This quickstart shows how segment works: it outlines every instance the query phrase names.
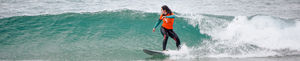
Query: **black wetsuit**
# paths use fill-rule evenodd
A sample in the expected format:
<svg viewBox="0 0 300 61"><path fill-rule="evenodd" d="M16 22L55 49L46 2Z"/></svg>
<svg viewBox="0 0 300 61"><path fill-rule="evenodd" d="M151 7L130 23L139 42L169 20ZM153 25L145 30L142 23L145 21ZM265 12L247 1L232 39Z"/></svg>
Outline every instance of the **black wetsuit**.
<svg viewBox="0 0 300 61"><path fill-rule="evenodd" d="M163 50L166 50L167 41L169 36L175 40L176 41L176 45L179 51L180 47L180 41L177 35L173 30L174 29L170 29L164 28L162 25L161 30L161 32L164 38L163 41ZM159 19L154 27L155 29L163 20L162 16L165 16L165 18L175 18L175 14L174 16L173 13L172 14L167 16L163 15L160 16L160 19ZM172 23L174 21L173 19ZM168 23L167 25L169 25ZM173 24L172 25L173 27Z"/></svg>
<svg viewBox="0 0 300 61"><path fill-rule="evenodd" d="M166 50L167 41L169 36L175 40L177 48L180 49L180 40L177 35L173 30L174 29L167 29L163 27L161 27L161 31L160 29L162 36L163 34L164 39L163 40L163 50Z"/></svg>

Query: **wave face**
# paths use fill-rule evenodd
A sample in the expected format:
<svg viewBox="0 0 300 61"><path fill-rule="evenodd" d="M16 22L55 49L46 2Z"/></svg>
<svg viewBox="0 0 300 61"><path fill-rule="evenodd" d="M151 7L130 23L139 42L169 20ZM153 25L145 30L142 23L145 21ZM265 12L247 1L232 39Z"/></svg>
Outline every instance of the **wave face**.
<svg viewBox="0 0 300 61"><path fill-rule="evenodd" d="M160 14L160 7L163 5L167 5L175 12L176 16L174 27L174 30L178 35L183 45L179 51L175 50L176 49L174 40L169 39L167 47L170 51L165 53L170 55L169 59L188 59L228 57L233 58L273 57L282 56L299 56L300 52L300 37L300 22L299 20L300 0L259 0L255 1L249 0L232 1L224 0L191 0L187 1L177 0L168 0L164 1L158 0L140 0L136 1L126 0L61 0L30 0L26 1L20 0L6 0L0 2L0 60L52 60L56 61L69 60L71 61L78 60L147 60L149 56L145 54L140 50L145 49L162 50L162 35L161 35L158 27L156 32L152 32L152 29Z"/></svg>
<svg viewBox="0 0 300 61"><path fill-rule="evenodd" d="M103 60L112 59L140 59L149 56L140 51L143 49L152 49L161 50L162 42L162 36L159 30L153 33L152 30L154 23L156 22L159 15L156 13L145 13L137 11L127 10L121 10L123 11L111 12L106 11L95 13L70 13L55 15L26 16L20 16L1 19L1 31L1 38L0 36L1 44L1 50L0 54L2 59L69 59L73 60L82 59L99 59ZM178 32L179 37L181 37L182 42L186 42L191 46L196 45L202 41L200 40L208 36L200 34L199 30L195 29L192 25L187 24L184 20L185 19L180 17L176 19L175 32ZM168 48L175 49L175 42L169 39Z"/></svg>
<svg viewBox="0 0 300 61"><path fill-rule="evenodd" d="M152 32L153 25L156 22L159 15L158 13L149 13L132 10L120 10L118 11L104 11L93 13L69 13L54 15L24 16L18 16L0 19L1 23L0 28L1 33L0 37L1 59L32 59L55 60L115 60L113 59L122 60L139 60L149 56L140 51L143 49L148 49L161 50L162 42L162 36L159 30ZM245 16L224 16L216 15L201 14L197 15L180 15L175 19L174 30L182 40L183 46L179 51L175 51L175 42L170 39L167 46L170 50L169 54L171 59L184 59L210 57L258 57L281 56L298 55L300 48L298 38L300 34L296 32L300 30L300 25L299 21L291 20L287 20L270 16L259 15L247 17Z"/></svg>

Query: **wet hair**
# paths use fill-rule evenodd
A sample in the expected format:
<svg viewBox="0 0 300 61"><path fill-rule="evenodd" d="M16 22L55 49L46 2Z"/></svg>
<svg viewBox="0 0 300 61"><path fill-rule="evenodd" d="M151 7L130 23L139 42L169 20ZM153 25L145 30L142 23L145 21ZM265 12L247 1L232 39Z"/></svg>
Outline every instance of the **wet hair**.
<svg viewBox="0 0 300 61"><path fill-rule="evenodd" d="M161 10L166 10L167 14L171 14L172 12L168 7L167 5L163 5L161 8L163 9ZM164 14L164 16L165 16L165 15Z"/></svg>

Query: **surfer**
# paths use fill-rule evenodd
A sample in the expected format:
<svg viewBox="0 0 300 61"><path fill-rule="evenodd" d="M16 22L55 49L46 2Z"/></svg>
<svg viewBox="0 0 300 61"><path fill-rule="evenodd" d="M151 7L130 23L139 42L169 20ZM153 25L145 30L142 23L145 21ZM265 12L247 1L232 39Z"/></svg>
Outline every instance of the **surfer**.
<svg viewBox="0 0 300 61"><path fill-rule="evenodd" d="M167 50L166 49L167 41L169 36L175 40L178 51L180 48L180 40L177 35L173 30L173 25L175 16L172 12L168 7L169 6L164 5L161 7L161 11L162 13L159 19L156 23L153 29L153 31L154 33L157 27L160 23L162 20L163 22L161 29L160 28L161 34L162 34L164 39L163 40L163 51Z"/></svg>

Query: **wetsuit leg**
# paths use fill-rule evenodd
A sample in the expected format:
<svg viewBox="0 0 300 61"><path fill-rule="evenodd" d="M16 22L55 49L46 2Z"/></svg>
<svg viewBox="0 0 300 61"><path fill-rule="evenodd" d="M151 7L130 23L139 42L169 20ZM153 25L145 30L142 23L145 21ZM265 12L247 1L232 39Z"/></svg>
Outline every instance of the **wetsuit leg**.
<svg viewBox="0 0 300 61"><path fill-rule="evenodd" d="M166 50L166 48L168 37L169 36L167 31L168 30L162 27L161 28L161 32L164 38L163 41L163 50Z"/></svg>
<svg viewBox="0 0 300 61"><path fill-rule="evenodd" d="M180 40L177 35L173 30L169 30L168 33L169 36L175 40L177 48L180 49Z"/></svg>

